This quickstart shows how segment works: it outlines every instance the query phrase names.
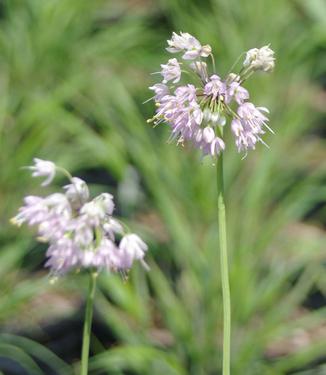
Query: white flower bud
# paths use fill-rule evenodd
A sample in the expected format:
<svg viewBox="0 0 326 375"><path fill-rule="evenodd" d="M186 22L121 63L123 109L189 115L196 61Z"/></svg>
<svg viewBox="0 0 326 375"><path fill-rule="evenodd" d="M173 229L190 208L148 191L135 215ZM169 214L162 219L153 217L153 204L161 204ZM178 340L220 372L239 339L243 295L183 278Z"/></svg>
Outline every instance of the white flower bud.
<svg viewBox="0 0 326 375"><path fill-rule="evenodd" d="M89 198L89 190L87 185L86 182L79 178L75 177L71 178L71 183L63 187L66 191L66 195L72 206L77 209L81 207L84 203L86 203Z"/></svg>
<svg viewBox="0 0 326 375"><path fill-rule="evenodd" d="M169 59L167 64L161 64L161 68L162 68L161 74L163 78L163 84L166 84L167 82L172 80L173 83L178 83L181 77L181 69L179 63L174 57L173 59Z"/></svg>
<svg viewBox="0 0 326 375"><path fill-rule="evenodd" d="M181 32L179 36L174 31L171 40L167 40L168 46L167 51L174 53L185 51L182 58L186 60L193 60L199 57L208 57L211 52L211 46L207 45L202 46L198 40L194 37L188 33Z"/></svg>
<svg viewBox="0 0 326 375"><path fill-rule="evenodd" d="M80 211L81 214L86 216L86 220L88 221L90 225L97 226L105 219L106 215L111 215L113 211L114 207L113 196L108 193L102 193L90 202L83 205Z"/></svg>
<svg viewBox="0 0 326 375"><path fill-rule="evenodd" d="M108 193L103 193L96 197L95 200L102 208L107 215L112 215L114 208L115 207L113 199L113 195L112 195Z"/></svg>
<svg viewBox="0 0 326 375"><path fill-rule="evenodd" d="M211 143L215 137L215 133L213 129L214 128L209 127L205 127L203 130L203 140L208 143Z"/></svg>
<svg viewBox="0 0 326 375"><path fill-rule="evenodd" d="M103 229L106 235L112 240L114 240L115 236L114 235L115 233L122 234L123 232L123 228L121 224L116 220L112 218L109 218L107 222L103 225Z"/></svg>
<svg viewBox="0 0 326 375"><path fill-rule="evenodd" d="M274 50L270 49L268 45L266 45L259 49L255 48L248 51L247 51L245 59L243 63L243 66L252 68L254 70L261 70L265 72L269 72L273 70L275 63Z"/></svg>
<svg viewBox="0 0 326 375"><path fill-rule="evenodd" d="M56 166L53 162L36 158L33 159L34 163L34 166L31 166L27 168L33 171L32 176L35 177L43 176L47 177L45 181L40 185L42 186L46 186L50 184L55 176L56 170Z"/></svg>
<svg viewBox="0 0 326 375"><path fill-rule="evenodd" d="M238 82L240 81L240 77L239 75L234 73L230 73L227 77L226 81L227 83Z"/></svg>
<svg viewBox="0 0 326 375"><path fill-rule="evenodd" d="M119 246L119 250L122 254L120 258L120 268L130 268L134 260L142 260L148 248L146 244L138 235L134 234L127 234L121 239Z"/></svg>
<svg viewBox="0 0 326 375"><path fill-rule="evenodd" d="M95 199L83 205L80 211L81 214L85 216L86 220L89 225L96 226L100 225L100 223L105 217L105 212L103 206L101 206Z"/></svg>
<svg viewBox="0 0 326 375"><path fill-rule="evenodd" d="M203 132L201 128L199 128L196 133L195 140L197 143L200 143L202 139L203 135Z"/></svg>
<svg viewBox="0 0 326 375"><path fill-rule="evenodd" d="M190 64L190 68L196 72L199 75L203 82L207 82L208 81L207 64L204 62L198 61L196 61Z"/></svg>
<svg viewBox="0 0 326 375"><path fill-rule="evenodd" d="M201 55L199 56L204 57L208 57L211 53L212 50L210 45L206 45L202 46L201 51Z"/></svg>

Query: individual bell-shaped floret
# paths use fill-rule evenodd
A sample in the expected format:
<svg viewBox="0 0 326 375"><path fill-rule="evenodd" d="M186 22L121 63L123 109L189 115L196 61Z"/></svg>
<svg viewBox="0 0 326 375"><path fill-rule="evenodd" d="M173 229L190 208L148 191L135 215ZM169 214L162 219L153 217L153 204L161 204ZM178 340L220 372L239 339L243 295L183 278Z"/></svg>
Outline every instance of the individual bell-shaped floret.
<svg viewBox="0 0 326 375"><path fill-rule="evenodd" d="M186 60L193 60L200 57L208 57L211 53L211 46L207 45L202 46L198 40L194 37L188 33L181 32L179 35L173 32L171 40L167 41L169 47L166 48L167 52L174 53L185 51L182 58Z"/></svg>
<svg viewBox="0 0 326 375"><path fill-rule="evenodd" d="M249 67L254 70L261 70L265 72L269 72L272 71L275 65L275 61L274 52L273 50L269 48L269 44L259 49L258 48L254 48L247 51L245 59L243 63L244 68L245 67Z"/></svg>
<svg viewBox="0 0 326 375"><path fill-rule="evenodd" d="M46 178L41 185L42 186L46 186L50 184L53 180L55 176L56 172L56 166L53 162L36 158L33 159L34 165L27 168L33 171L32 176L35 177L46 177Z"/></svg>
<svg viewBox="0 0 326 375"><path fill-rule="evenodd" d="M80 213L86 217L87 222L91 225L95 226L99 226L106 216L107 215L111 215L114 209L114 204L112 195L108 193L103 193L91 201L83 205L80 211Z"/></svg>
<svg viewBox="0 0 326 375"><path fill-rule="evenodd" d="M148 88L153 91L154 91L155 95L154 97L155 101L159 101L162 100L163 97L169 94L169 89L165 84L161 83L158 83Z"/></svg>
<svg viewBox="0 0 326 375"><path fill-rule="evenodd" d="M86 182L81 179L77 177L72 177L71 182L71 183L65 186L64 185L65 192L66 190L66 195L73 208L77 209L81 207L84 203L86 203L89 198L89 190L87 185Z"/></svg>
<svg viewBox="0 0 326 375"><path fill-rule="evenodd" d="M174 59L169 59L167 64L161 64L161 68L162 68L161 74L163 78L163 84L165 84L169 81L171 81L174 83L176 83L180 81L181 73L181 69L177 59L173 58Z"/></svg>
<svg viewBox="0 0 326 375"><path fill-rule="evenodd" d="M120 267L118 268L125 269L129 269L131 266L134 260L142 260L148 248L146 244L138 235L134 234L127 234L121 239L119 246L119 253Z"/></svg>

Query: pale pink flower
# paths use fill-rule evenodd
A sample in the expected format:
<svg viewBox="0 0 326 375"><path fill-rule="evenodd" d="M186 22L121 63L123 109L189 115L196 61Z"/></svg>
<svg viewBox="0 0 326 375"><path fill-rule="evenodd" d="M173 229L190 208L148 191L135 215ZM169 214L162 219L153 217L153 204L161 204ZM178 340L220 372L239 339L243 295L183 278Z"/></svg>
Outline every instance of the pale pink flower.
<svg viewBox="0 0 326 375"><path fill-rule="evenodd" d="M250 96L248 90L242 85L255 70L269 71L273 69L275 62L274 52L268 46L248 50L243 67L238 74L231 72L223 79L215 73L209 76L207 71L215 70L215 61L210 46L202 46L200 42L190 34L181 32L180 34L174 33L168 43L168 51L172 53L181 52L184 60L194 60L189 62L183 61L181 71L180 66L176 59L170 59L168 64L162 66L163 83L150 87L155 93L155 100L157 108L156 113L148 122L152 122L156 125L166 123L171 129L170 141L175 140L177 144L190 143L205 155L218 156L226 147L223 136L230 126L235 139L236 145L239 152L254 149L257 142L265 143L261 138L266 129L273 131L267 126L268 119L265 114L268 110L263 107L256 107L248 101ZM207 66L210 60L202 61L200 57L207 57L211 55L212 67ZM185 80L185 84L179 84L181 77ZM173 80L173 85L169 82Z"/></svg>
<svg viewBox="0 0 326 375"><path fill-rule="evenodd" d="M262 112L268 112L267 108L261 107L256 107L251 103L245 103L239 106L237 113L239 117L232 120L231 127L232 131L236 138L236 145L239 152L248 150L249 149L255 149L255 146L258 141L264 144L266 143L261 139L261 135L265 133L264 127L273 132L267 125L268 119Z"/></svg>
<svg viewBox="0 0 326 375"><path fill-rule="evenodd" d="M188 60L193 60L199 57L208 57L211 52L211 47L208 45L202 46L198 40L194 37L188 33L181 32L179 35L173 32L171 40L167 41L169 47L166 48L167 51L171 53L185 52L182 57L183 59Z"/></svg>
<svg viewBox="0 0 326 375"><path fill-rule="evenodd" d="M50 161L44 160L38 158L34 158L33 160L34 162L34 166L26 167L29 169L33 171L32 176L35 177L46 177L45 181L40 185L45 186L50 184L54 178L56 173L56 167L54 163Z"/></svg>
<svg viewBox="0 0 326 375"><path fill-rule="evenodd" d="M161 68L162 68L161 74L163 78L163 84L165 84L169 81L173 81L173 83L175 83L179 82L181 75L181 69L177 59L173 58L174 59L169 59L167 64L161 64Z"/></svg>
<svg viewBox="0 0 326 375"><path fill-rule="evenodd" d="M221 79L218 75L212 75L209 80L206 84L204 88L204 94L208 96L211 96L213 100L217 100L215 99L220 95L224 95L226 91L226 85Z"/></svg>
<svg viewBox="0 0 326 375"><path fill-rule="evenodd" d="M269 44L259 49L258 48L254 48L247 51L245 59L243 63L243 66L252 68L254 70L261 70L265 72L269 72L273 70L275 65L275 61L274 52L273 50L269 48Z"/></svg>
<svg viewBox="0 0 326 375"><path fill-rule="evenodd" d="M77 209L81 207L89 198L89 190L87 185L86 182L81 179L77 177L73 177L70 184L64 186L65 193L72 206Z"/></svg>
<svg viewBox="0 0 326 375"><path fill-rule="evenodd" d="M155 94L154 99L157 101L161 101L163 97L169 94L169 91L168 86L162 83L158 83L150 87L149 88L149 89L154 91Z"/></svg>
<svg viewBox="0 0 326 375"><path fill-rule="evenodd" d="M25 223L31 226L35 226L38 234L37 240L50 244L46 253L47 258L46 267L50 268L53 275L61 275L73 270L85 268L114 271L121 269L129 269L135 260L140 260L145 267L147 267L143 260L144 255L147 250L147 246L136 234L126 234L121 223L112 217L114 206L113 195L104 192L89 202L89 192L86 182L76 177L72 177L70 183L64 187L65 193L54 193L46 197L28 196L24 199L24 205L20 208L17 216L11 220L16 226ZM120 246L115 245L121 237Z"/></svg>
<svg viewBox="0 0 326 375"><path fill-rule="evenodd" d="M134 260L141 260L143 259L148 248L146 244L138 235L134 234L126 234L122 239L119 245L119 249L120 257L119 255L120 267L118 268L126 268L126 269L130 268Z"/></svg>

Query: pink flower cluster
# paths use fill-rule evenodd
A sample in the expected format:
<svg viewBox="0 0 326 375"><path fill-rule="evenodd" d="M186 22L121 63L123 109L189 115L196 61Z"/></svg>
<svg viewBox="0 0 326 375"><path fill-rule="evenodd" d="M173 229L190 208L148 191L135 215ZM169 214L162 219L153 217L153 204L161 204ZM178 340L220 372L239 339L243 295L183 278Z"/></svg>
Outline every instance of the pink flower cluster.
<svg viewBox="0 0 326 375"><path fill-rule="evenodd" d="M226 148L223 138L223 128L230 118L232 132L235 138L235 143L239 152L255 149L256 143L260 142L264 143L261 137L265 132L265 128L271 131L267 124L268 120L265 114L269 111L263 107L257 107L249 101L249 93L241 84L255 71L259 70L266 71L271 71L274 66L274 52L267 46L257 49L248 50L242 69L239 74L231 73L223 80L214 71L212 75L208 74L207 63L201 59L211 56L214 66L214 59L209 45L202 46L199 41L188 33L173 34L169 41L167 51L171 53L183 52L182 63L175 58L169 60L167 64L161 64L162 69L160 73L163 78L161 83L155 84L149 88L154 92L154 97L157 107L156 115L150 120L156 125L163 122L167 123L171 128L171 139L175 139L179 143L190 142L204 154L213 156L218 155ZM185 77L194 77L190 82ZM183 78L185 83L179 83ZM193 83L200 82L199 86Z"/></svg>
<svg viewBox="0 0 326 375"><path fill-rule="evenodd" d="M104 269L112 271L129 269L135 260L139 260L147 267L143 259L148 247L138 235L125 232L120 222L112 216L114 208L113 195L104 192L92 200L89 200L89 189L84 181L76 177L70 177L70 184L64 186L65 193L55 193L45 197L33 196L25 197L24 204L19 210L18 215L11 220L14 224L19 225L26 223L37 228L38 241L50 243L46 254L48 259L46 265L56 275L62 275L73 269L88 268L100 270ZM55 176L57 170L63 170L51 162L39 159L34 159L35 165L29 168L33 171L33 175L46 177L45 184L49 184ZM68 172L64 173L69 176Z"/></svg>

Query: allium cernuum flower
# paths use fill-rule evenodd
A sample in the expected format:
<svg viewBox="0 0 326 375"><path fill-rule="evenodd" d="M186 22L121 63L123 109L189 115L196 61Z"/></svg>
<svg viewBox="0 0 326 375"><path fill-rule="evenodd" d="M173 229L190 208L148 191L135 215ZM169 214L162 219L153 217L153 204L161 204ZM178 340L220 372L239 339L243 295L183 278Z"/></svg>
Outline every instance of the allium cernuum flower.
<svg viewBox="0 0 326 375"><path fill-rule="evenodd" d="M172 81L174 83L175 83L179 82L181 75L181 71L180 66L176 58L172 59L169 59L168 63L167 64L163 64L161 65L162 69L161 74L163 77L163 82L165 85L168 81Z"/></svg>
<svg viewBox="0 0 326 375"><path fill-rule="evenodd" d="M243 63L243 66L246 67L252 68L254 70L261 70L265 72L267 72L272 71L275 65L275 62L274 51L267 45L259 49L257 48L250 49L250 50L246 52L246 57Z"/></svg>
<svg viewBox="0 0 326 375"><path fill-rule="evenodd" d="M89 197L89 191L86 182L81 179L77 177L72 177L71 182L71 183L63 187L67 198L73 207L77 209L81 207L82 205L88 201Z"/></svg>
<svg viewBox="0 0 326 375"><path fill-rule="evenodd" d="M183 59L187 60L191 60L195 59L199 57L207 57L211 52L211 47L208 45L202 46L198 40L194 37L188 33L181 32L179 35L174 32L171 39L172 40L168 40L168 46L166 50L171 53L185 52L182 57Z"/></svg>
<svg viewBox="0 0 326 375"><path fill-rule="evenodd" d="M34 166L27 167L33 171L32 176L35 177L42 176L47 177L42 184L42 186L45 186L50 184L55 176L56 170L55 164L53 162L40 159L36 158L33 159L34 163Z"/></svg>
<svg viewBox="0 0 326 375"><path fill-rule="evenodd" d="M105 269L111 271L128 270L137 259L143 266L148 267L143 259L148 248L144 241L138 235L131 233L125 233L124 226L112 216L114 209L114 199L112 194L103 193L89 201L89 190L85 181L76 177L70 177L70 183L63 187L64 193L54 193L45 197L33 196L25 197L23 206L19 209L19 213L12 219L12 223L20 226L25 223L36 228L39 241L50 244L46 253L47 259L46 266L50 268L53 275L61 275L75 269L87 268L99 270ZM28 168L33 171L33 176L47 176L46 185L52 179L57 171L61 171L67 176L71 175L62 168L58 168L54 163L38 159L34 159L36 166Z"/></svg>
<svg viewBox="0 0 326 375"><path fill-rule="evenodd" d="M148 248L144 241L136 234L128 234L123 237L120 243L119 249L122 261L125 268L130 268L134 259L142 260L144 252L146 252Z"/></svg>
<svg viewBox="0 0 326 375"><path fill-rule="evenodd" d="M175 58L170 59L167 64L162 64L160 73L163 78L161 83L157 83L149 88L154 92L154 98L157 108L156 113L152 119L148 120L156 125L163 123L169 124L171 131L170 141L175 140L177 144L190 143L205 155L217 156L226 149L224 138L225 131L230 128L233 135L238 152L246 152L251 149L255 149L257 142L265 143L262 138L266 130L272 131L268 126L267 109L263 107L257 107L250 102L250 94L243 84L255 71L260 70L270 72L275 64L274 52L268 46L252 49L247 52L242 68L238 73L230 72L224 80L215 70L215 62L212 52L212 48L208 45L203 45L194 37L188 33L181 32L180 34L174 33L168 43L167 51L174 54L181 53L182 63ZM202 60L210 57L211 64L207 61Z"/></svg>

